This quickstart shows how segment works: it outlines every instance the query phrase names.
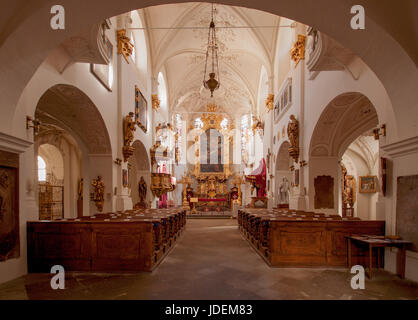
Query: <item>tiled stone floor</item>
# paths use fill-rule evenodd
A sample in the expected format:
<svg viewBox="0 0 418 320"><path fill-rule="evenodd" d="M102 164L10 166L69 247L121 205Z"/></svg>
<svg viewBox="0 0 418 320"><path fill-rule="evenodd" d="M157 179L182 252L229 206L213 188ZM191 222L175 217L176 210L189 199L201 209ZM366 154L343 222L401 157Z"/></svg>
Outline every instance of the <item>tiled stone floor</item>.
<svg viewBox="0 0 418 320"><path fill-rule="evenodd" d="M66 290L51 290L50 285L51 274L31 274L4 284L0 285L0 299L418 299L418 285L398 278L384 271L377 271L372 281L366 280L366 290L352 290L350 284L351 274L344 268L270 268L266 264L242 237L237 228L236 220L214 219L190 219L183 236L158 268L152 273L128 274L106 274L66 273Z"/></svg>

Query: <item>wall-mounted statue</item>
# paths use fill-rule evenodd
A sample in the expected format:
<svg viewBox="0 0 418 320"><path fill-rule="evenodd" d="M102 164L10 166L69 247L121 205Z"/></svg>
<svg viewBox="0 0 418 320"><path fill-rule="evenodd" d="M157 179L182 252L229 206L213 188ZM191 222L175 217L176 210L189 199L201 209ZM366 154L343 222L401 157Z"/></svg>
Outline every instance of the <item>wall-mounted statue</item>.
<svg viewBox="0 0 418 320"><path fill-rule="evenodd" d="M293 158L296 163L298 162L299 154L299 123L298 121L293 114L291 115L290 116L290 121L288 125L287 132L290 143L290 146L288 150L289 151L289 155Z"/></svg>
<svg viewBox="0 0 418 320"><path fill-rule="evenodd" d="M96 180L95 178L92 182L92 185L94 189L93 196L93 200L95 203L98 211L101 212L103 211L104 199L104 192L105 186L101 176L98 176Z"/></svg>
<svg viewBox="0 0 418 320"><path fill-rule="evenodd" d="M346 168L342 165L342 177L343 189L342 200L344 204L349 206L349 208L353 208L354 204L356 200L356 182L355 178L351 175L348 175Z"/></svg>
<svg viewBox="0 0 418 320"><path fill-rule="evenodd" d="M155 144L150 148L150 154L151 162L152 172L156 172L157 168L156 166L157 164L157 152L160 156L162 155L163 157L167 157L168 153L168 151L167 147L163 147L160 140L157 140Z"/></svg>
<svg viewBox="0 0 418 320"><path fill-rule="evenodd" d="M133 155L134 149L131 145L134 139L134 131L136 131L136 123L134 119L134 114L135 113L131 112L124 118L123 123L123 130L124 142L123 151L124 161L127 162L130 156Z"/></svg>
<svg viewBox="0 0 418 320"><path fill-rule="evenodd" d="M253 116L253 124L252 128L254 135L257 130L259 132L261 136L264 134L264 122L260 119L257 117Z"/></svg>
<svg viewBox="0 0 418 320"><path fill-rule="evenodd" d="M282 182L279 187L279 203L282 204L288 204L289 202L290 184L287 178L285 177L283 177Z"/></svg>
<svg viewBox="0 0 418 320"><path fill-rule="evenodd" d="M146 206L146 205L147 185L145 181L143 176L141 176L140 180L138 183L138 192L139 198L140 200L138 205L141 207L145 208Z"/></svg>
<svg viewBox="0 0 418 320"><path fill-rule="evenodd" d="M273 111L274 105L274 94L269 94L266 100L265 105L266 103L267 112L271 111L272 109Z"/></svg>

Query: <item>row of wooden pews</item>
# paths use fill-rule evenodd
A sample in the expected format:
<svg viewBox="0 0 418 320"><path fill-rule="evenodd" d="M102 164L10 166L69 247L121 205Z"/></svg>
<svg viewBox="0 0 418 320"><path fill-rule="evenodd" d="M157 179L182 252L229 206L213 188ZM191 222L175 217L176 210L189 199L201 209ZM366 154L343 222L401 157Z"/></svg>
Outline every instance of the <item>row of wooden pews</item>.
<svg viewBox="0 0 418 320"><path fill-rule="evenodd" d="M85 271L108 272L131 271L151 271L158 265L173 246L186 226L186 211L182 209L172 208L168 209L144 209L113 213L102 213L92 216L75 219L67 219L48 221L27 222L28 268L29 272L50 272L52 265L62 265L67 271Z"/></svg>
<svg viewBox="0 0 418 320"><path fill-rule="evenodd" d="M238 211L238 222L239 228L243 234L269 265L278 267L343 266L347 266L347 243L346 236L355 234L374 235L385 235L385 221L363 221L358 218L343 218L338 215L334 215L285 209L243 209ZM353 252L353 264L365 264L368 256L366 250L356 248ZM377 252L372 259L377 261Z"/></svg>

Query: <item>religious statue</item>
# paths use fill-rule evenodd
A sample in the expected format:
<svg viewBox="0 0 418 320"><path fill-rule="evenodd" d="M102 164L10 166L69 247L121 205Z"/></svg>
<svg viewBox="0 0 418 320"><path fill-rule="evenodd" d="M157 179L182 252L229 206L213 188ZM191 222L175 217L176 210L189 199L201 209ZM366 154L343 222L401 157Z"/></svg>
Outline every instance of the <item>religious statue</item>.
<svg viewBox="0 0 418 320"><path fill-rule="evenodd" d="M267 98L265 103L266 103L267 112L271 111L272 109L273 111L274 105L274 94L269 94Z"/></svg>
<svg viewBox="0 0 418 320"><path fill-rule="evenodd" d="M165 156L168 148L162 149L163 148L160 140L157 140L155 144L150 148L151 166L153 171L156 171L156 168L154 168L157 163L156 156L157 151L163 151L163 155Z"/></svg>
<svg viewBox="0 0 418 320"><path fill-rule="evenodd" d="M99 212L101 212L103 211L104 199L104 192L105 186L101 176L99 175L97 178L92 181L92 185L94 188L93 201L94 201Z"/></svg>
<svg viewBox="0 0 418 320"><path fill-rule="evenodd" d="M282 204L287 204L289 203L289 199L290 185L288 179L285 177L284 176L281 185L280 183L279 190L279 203Z"/></svg>
<svg viewBox="0 0 418 320"><path fill-rule="evenodd" d="M123 125L124 144L123 149L124 161L127 162L129 157L133 154L134 149L131 145L134 139L134 133L132 132L136 131L136 123L133 118L135 113L131 112L124 118Z"/></svg>
<svg viewBox="0 0 418 320"><path fill-rule="evenodd" d="M192 210L194 208L194 204L191 202L191 198L194 197L194 193L193 188L190 187L190 184L188 184L186 190L186 198L189 204L189 206Z"/></svg>
<svg viewBox="0 0 418 320"><path fill-rule="evenodd" d="M295 162L298 162L299 154L299 123L298 121L293 114L291 115L290 116L290 121L288 125L287 132L290 143L290 146L288 150L289 151L289 155L293 158Z"/></svg>
<svg viewBox="0 0 418 320"><path fill-rule="evenodd" d="M264 133L264 122L262 121L258 118L254 116L253 117L253 124L252 128L254 135L256 131L259 131L260 135L263 135Z"/></svg>
<svg viewBox="0 0 418 320"><path fill-rule="evenodd" d="M351 175L345 175L344 179L343 194L343 203L347 205L351 208L353 207L355 200L355 178Z"/></svg>
<svg viewBox="0 0 418 320"><path fill-rule="evenodd" d="M217 194L216 185L216 178L214 176L210 176L208 179L208 194L210 198L215 198L216 194Z"/></svg>
<svg viewBox="0 0 418 320"><path fill-rule="evenodd" d="M83 197L83 178L81 178L78 185L78 199L81 199L82 201Z"/></svg>
<svg viewBox="0 0 418 320"><path fill-rule="evenodd" d="M147 185L145 181L143 176L142 175L138 184L138 193L140 200L139 205L146 207L146 203L145 203L147 192Z"/></svg>

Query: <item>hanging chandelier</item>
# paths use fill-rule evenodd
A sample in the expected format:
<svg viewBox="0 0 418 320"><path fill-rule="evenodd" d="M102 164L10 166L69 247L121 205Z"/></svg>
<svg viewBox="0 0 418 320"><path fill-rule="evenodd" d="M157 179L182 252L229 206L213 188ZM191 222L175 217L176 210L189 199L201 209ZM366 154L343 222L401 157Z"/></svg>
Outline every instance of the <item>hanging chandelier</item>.
<svg viewBox="0 0 418 320"><path fill-rule="evenodd" d="M203 84L205 88L210 90L211 94L211 97L213 97L213 92L220 87L219 69L218 60L218 48L216 39L216 35L214 19L214 7L212 3L211 20L208 33L208 41L206 54L205 69L204 73ZM211 55L211 71L209 74L209 78L210 79L206 80L207 67L209 58L209 52ZM218 80L216 80L216 73L218 73ZM215 69L216 66L216 71Z"/></svg>

